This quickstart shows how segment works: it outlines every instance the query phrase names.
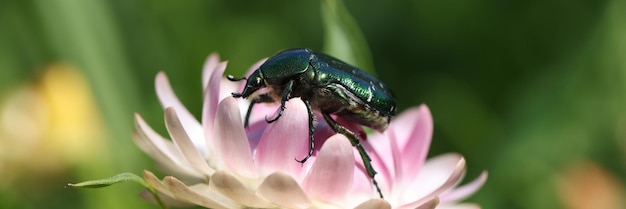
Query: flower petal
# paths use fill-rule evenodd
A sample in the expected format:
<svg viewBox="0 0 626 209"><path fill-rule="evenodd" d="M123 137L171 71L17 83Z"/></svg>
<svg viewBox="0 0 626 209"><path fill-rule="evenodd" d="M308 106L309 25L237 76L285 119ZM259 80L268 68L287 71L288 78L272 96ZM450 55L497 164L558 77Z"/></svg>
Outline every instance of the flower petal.
<svg viewBox="0 0 626 209"><path fill-rule="evenodd" d="M165 123L168 130L173 140L176 145L180 150L187 160L195 169L204 174L208 176L214 173L215 171L213 168L209 167L206 161L200 152L196 148L183 128L183 125L176 111L173 107L168 107L165 111Z"/></svg>
<svg viewBox="0 0 626 209"><path fill-rule="evenodd" d="M304 190L312 197L329 202L333 202L337 200L343 200L347 198L351 190L354 176L354 158L352 146L349 141L344 135L336 134L327 140L322 147L316 159L309 172L302 183Z"/></svg>
<svg viewBox="0 0 626 209"><path fill-rule="evenodd" d="M386 201L382 199L371 199L369 200L364 202L355 207L355 209L391 209L391 205Z"/></svg>
<svg viewBox="0 0 626 209"><path fill-rule="evenodd" d="M334 115L330 116L337 121L336 122L354 133L361 141L365 141L368 140L368 136L366 132L364 131L363 126L357 123L352 121L345 118Z"/></svg>
<svg viewBox="0 0 626 209"><path fill-rule="evenodd" d="M249 124L262 123L268 124L267 123L265 119L267 118L271 118L275 117L277 113L276 113L280 106L280 103L259 103L254 105L249 117ZM243 113L247 112L249 107L249 103L245 102L240 102L240 104L245 104L245 107L241 108L241 109ZM243 120L245 115L242 114L242 120Z"/></svg>
<svg viewBox="0 0 626 209"><path fill-rule="evenodd" d="M310 208L312 203L305 193L295 180L289 175L281 172L271 173L268 177L266 177L257 190L257 194L262 197L278 205L282 208Z"/></svg>
<svg viewBox="0 0 626 209"><path fill-rule="evenodd" d="M439 198L435 196L423 204L422 204L414 209L432 209L436 208L439 203Z"/></svg>
<svg viewBox="0 0 626 209"><path fill-rule="evenodd" d="M388 129L382 134L375 133L363 146L370 150L373 165L377 168L383 178L378 178L381 189L387 193L389 191L403 190L412 183L419 173L424 162L429 149L433 130L432 117L427 106L422 105L417 108L412 108L405 111L392 121Z"/></svg>
<svg viewBox="0 0 626 209"><path fill-rule="evenodd" d="M222 76L221 78L220 87L219 100L221 100L225 98L226 97L231 97L233 92L237 92L237 88L239 87L239 84L240 83L231 81L226 78ZM248 105L246 103L245 107L247 108ZM227 62L223 62L224 66L226 63Z"/></svg>
<svg viewBox="0 0 626 209"><path fill-rule="evenodd" d="M208 83L205 87L203 91L202 124L205 133L204 138L206 145L205 149L207 150L206 155L206 159L213 159L216 154L214 140L216 136L213 131L216 114L217 107L220 100L220 95L222 79L222 75L226 67L226 62L211 64L213 63L207 63L208 67L212 67L215 69L205 69L205 72L211 71L212 74L209 77ZM217 62L220 60L208 60L211 61Z"/></svg>
<svg viewBox="0 0 626 209"><path fill-rule="evenodd" d="M156 160L156 166L165 171L174 175L181 176L184 178L197 179L203 178L203 176L199 173L187 163L183 165L176 163L169 158L160 150L150 142L147 138L138 132L133 132L133 137L135 142L139 148L152 157Z"/></svg>
<svg viewBox="0 0 626 209"><path fill-rule="evenodd" d="M157 191L158 191L171 197L175 197L174 196L170 191L168 187L163 184L161 180L155 176L152 172L145 170L143 172L143 178L146 182L149 185L154 189Z"/></svg>
<svg viewBox="0 0 626 209"><path fill-rule="evenodd" d="M234 206L235 204L225 199L221 196L213 191L207 191L209 185L203 184L198 184L193 186L189 188L181 182L174 178L170 176L167 177L162 181L149 171L144 170L143 174L143 178L147 184L160 193L177 200L182 202L186 202L198 205L207 204L205 205L216 206L213 208L223 208L228 205ZM210 199L206 200L208 198L196 197L198 194L185 195L185 193L193 193L193 191L199 191L203 194L210 195L212 199L217 199L220 204L225 206L218 206L218 204L214 201ZM174 186L170 185L172 182L168 183L168 181L173 181L172 179L176 180L176 182L173 182Z"/></svg>
<svg viewBox="0 0 626 209"><path fill-rule="evenodd" d="M353 182L352 190L350 196L350 200L359 200L364 201L372 198L373 197L378 197L378 194L375 190L373 186L372 181L362 164L357 164L357 169L354 169ZM380 185L380 175L376 175L375 177ZM360 158L357 153L355 156L355 160ZM383 194L390 194L385 192L383 190ZM354 152L359 152L355 150Z"/></svg>
<svg viewBox="0 0 626 209"><path fill-rule="evenodd" d="M471 182L460 187L455 188L451 190L449 190L443 193L440 197L442 203L451 203L460 201L468 197L473 194L479 189L483 186L487 179L488 175L486 171L483 171L480 176Z"/></svg>
<svg viewBox="0 0 626 209"><path fill-rule="evenodd" d="M395 180L401 184L412 181L420 171L420 169L425 161L430 146L433 130L433 123L432 116L427 106L425 105L420 105L419 107L407 110L393 123L394 127L399 150L401 159L394 159L397 161L401 162L401 175L397 174L396 178L401 177L401 179ZM407 133L409 135L403 135Z"/></svg>
<svg viewBox="0 0 626 209"><path fill-rule="evenodd" d="M226 67L227 62L222 62L213 66L215 66L215 69L213 69L212 74L209 79L208 84L203 91L203 99L204 97L203 106L202 121L204 128L207 133L211 133L213 129L215 116L216 114L218 103L220 101L220 97L222 78L223 73ZM206 136L210 136L209 134Z"/></svg>
<svg viewBox="0 0 626 209"><path fill-rule="evenodd" d="M277 171L282 171L290 174L300 180L304 170L302 164L296 161L305 158L309 150L309 133L307 108L300 98L295 98L286 102L286 108L282 116L276 121L268 125L262 135L255 153L255 161L260 167L262 173L269 173Z"/></svg>
<svg viewBox="0 0 626 209"><path fill-rule="evenodd" d="M200 184L189 187L176 178L170 176L166 176L163 181L170 191L176 198L193 203L197 205L209 208L222 208L226 209L239 208L244 208L243 206L224 197L212 190L205 184Z"/></svg>
<svg viewBox="0 0 626 209"><path fill-rule="evenodd" d="M165 194L160 192L157 193L159 193L159 197L163 203L167 206L172 207L191 207L195 206L194 204L190 203L177 199L176 199ZM148 190L143 190L139 195L139 197L149 202L157 204L158 203L155 198L153 194Z"/></svg>
<svg viewBox="0 0 626 209"><path fill-rule="evenodd" d="M231 170L237 174L248 177L254 177L255 175L251 149L244 129L239 110L235 99L231 97L227 97L219 103L215 126L216 137L213 142L216 146L219 158L217 159Z"/></svg>
<svg viewBox="0 0 626 209"><path fill-rule="evenodd" d="M389 193L392 189L393 181L395 176L394 167L393 165L395 164L391 147L391 143L390 143L393 138L392 129L390 128L383 134L377 133L373 133L371 137L366 141L361 141L362 146L367 150L370 157L372 161L371 162L377 173L375 177L383 193ZM358 152L355 152L355 159L357 159L357 165L360 169L364 170L361 158Z"/></svg>
<svg viewBox="0 0 626 209"><path fill-rule="evenodd" d="M203 68L202 75L202 85L203 89L206 89L208 85L210 79L216 67L219 63L220 57L219 59L219 54L215 53L211 53L207 58L205 61Z"/></svg>
<svg viewBox="0 0 626 209"><path fill-rule="evenodd" d="M403 205L409 208L413 208L423 204L432 198L439 195L453 186L458 182L463 175L465 170L465 161L462 156L455 154L445 154L434 158L427 161L420 173L414 182L412 182L408 188L402 196L401 202L410 202ZM420 198L412 202L411 201L415 198Z"/></svg>
<svg viewBox="0 0 626 209"><path fill-rule="evenodd" d="M432 208L436 208L437 204L439 203L439 199L437 196L433 195L429 195L426 197L420 198L419 200L406 204L401 205L396 207L396 208L401 209L405 209Z"/></svg>
<svg viewBox="0 0 626 209"><path fill-rule="evenodd" d="M159 72L155 79L155 86L157 95L160 101L163 108L164 109L168 107L174 107L178 113L184 128L187 133L195 146L200 150L205 151L206 145L204 133L203 129L201 125L197 120L180 101L177 97L173 91L168 80L167 76L163 72Z"/></svg>
<svg viewBox="0 0 626 209"><path fill-rule="evenodd" d="M135 142L142 150L153 157L159 163L168 169L188 176L197 177L201 177L201 175L192 168L190 164L171 141L164 138L154 131L143 119L139 114L135 114L135 123L137 130L134 135Z"/></svg>
<svg viewBox="0 0 626 209"><path fill-rule="evenodd" d="M234 201L239 203L249 208L274 208L275 206L270 203L259 197L235 177L223 171L218 171L211 176L210 187L211 188Z"/></svg>
<svg viewBox="0 0 626 209"><path fill-rule="evenodd" d="M253 124L261 121L265 122L265 117L268 111L270 113L278 107L274 104L265 103L263 104L256 104L254 107L254 111L250 114L249 119L249 124ZM249 78L251 74L257 70L267 59L267 58L258 61L249 68L245 75L246 78ZM244 80L238 83L235 88L236 92L242 92L245 87L247 81ZM240 108L243 113L247 112L249 107L250 103L246 102L240 102ZM267 88L261 88L254 94L261 94L267 92ZM246 115L241 115L244 116Z"/></svg>
<svg viewBox="0 0 626 209"><path fill-rule="evenodd" d="M251 150L256 150L258 146L260 140L263 133L269 124L267 122L263 121L261 121L249 124L249 126L245 128L246 130L246 134L249 140L248 141L250 144Z"/></svg>

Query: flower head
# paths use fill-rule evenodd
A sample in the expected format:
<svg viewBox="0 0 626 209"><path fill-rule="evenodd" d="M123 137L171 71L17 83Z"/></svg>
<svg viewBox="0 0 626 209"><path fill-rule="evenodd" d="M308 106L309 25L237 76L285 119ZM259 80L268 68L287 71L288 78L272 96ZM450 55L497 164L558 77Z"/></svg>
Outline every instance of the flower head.
<svg viewBox="0 0 626 209"><path fill-rule="evenodd" d="M295 161L305 157L309 150L307 109L300 98L294 98L287 101L284 115L274 123L265 123L265 116L274 114L278 105L257 104L250 115L250 126L245 128L242 121L249 105L245 100L232 98L230 92L240 92L243 85L226 80L222 75L227 65L214 54L206 60L202 77L204 98L201 122L195 119L176 97L164 73L159 73L156 78L157 94L165 111L165 121L171 141L154 132L139 115L135 116L137 128L134 138L139 147L154 158L160 167L171 175L161 180L147 170L144 174L145 181L165 196L171 205L198 205L210 208L431 208L454 204L478 190L486 180L485 173L473 182L461 187L456 187L465 171L465 160L458 154L448 154L425 161L432 134L432 120L429 110L425 105L405 111L392 121L387 132L371 134L362 142L372 157L372 163L379 173L376 178L380 183L386 199L378 199L369 178L349 141L345 136L333 133L324 121L317 123L315 129L316 149L312 157L304 164ZM360 127L338 118L340 122L366 136ZM258 68L262 61L252 66L249 74Z"/></svg>

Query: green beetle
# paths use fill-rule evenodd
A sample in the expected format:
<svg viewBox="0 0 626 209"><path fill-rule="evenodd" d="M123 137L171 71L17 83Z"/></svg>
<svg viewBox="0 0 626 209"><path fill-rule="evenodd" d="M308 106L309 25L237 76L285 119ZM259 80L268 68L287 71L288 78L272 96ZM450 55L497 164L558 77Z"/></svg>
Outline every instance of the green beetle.
<svg viewBox="0 0 626 209"><path fill-rule="evenodd" d="M280 118L285 108L285 101L295 97L300 97L307 107L309 119L310 150L307 156L298 162L304 163L313 153L315 146L313 134L314 130L313 122L314 118L313 111L320 111L328 125L336 132L347 136L358 150L367 171L381 198L384 197L374 177L376 172L371 165L371 159L359 142L359 137L353 132L336 122L330 115L335 115L342 118L371 128L380 132L386 130L391 119L396 113L395 97L385 83L355 67L328 55L304 48L305 49L292 49L283 51L270 58L248 77L245 87L241 93L232 93L233 96L247 98L261 88L269 88L268 92L257 96L252 99L244 122L247 128L250 114L254 105L258 103L266 103L280 101L281 105L277 117L265 120L270 124ZM230 81L237 81L247 79L228 76Z"/></svg>

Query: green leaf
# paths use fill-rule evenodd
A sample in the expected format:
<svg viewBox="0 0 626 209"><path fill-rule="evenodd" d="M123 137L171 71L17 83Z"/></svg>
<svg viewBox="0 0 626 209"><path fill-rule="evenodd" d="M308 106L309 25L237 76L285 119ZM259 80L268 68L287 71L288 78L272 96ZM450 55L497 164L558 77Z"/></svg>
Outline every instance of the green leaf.
<svg viewBox="0 0 626 209"><path fill-rule="evenodd" d="M375 75L370 52L364 37L358 25L354 19L349 13L341 0L325 0L321 2L321 11L325 32L324 49L323 51L328 54L336 57L350 64L354 65L371 74Z"/></svg>
<svg viewBox="0 0 626 209"><path fill-rule="evenodd" d="M157 202L163 209L167 209L167 206L163 202L159 196L157 191L153 188L146 182L140 177L132 173L123 173L116 175L109 178L102 179L82 182L74 184L68 182L67 186L77 188L98 188L110 186L114 184L125 182L135 182L140 184L151 192Z"/></svg>
<svg viewBox="0 0 626 209"><path fill-rule="evenodd" d="M71 187L82 188L97 188L106 187L115 184L123 182L127 182L129 181L138 183L147 188L152 190L152 188L140 177L134 174L130 173L122 173L112 177L103 179L88 181L78 183L74 184L70 183L67 185Z"/></svg>

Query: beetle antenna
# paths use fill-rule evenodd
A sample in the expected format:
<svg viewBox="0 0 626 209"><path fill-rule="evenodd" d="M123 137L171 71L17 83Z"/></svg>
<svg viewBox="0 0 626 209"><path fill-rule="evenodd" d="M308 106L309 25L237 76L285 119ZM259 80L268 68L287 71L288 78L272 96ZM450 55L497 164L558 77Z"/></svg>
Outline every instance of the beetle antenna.
<svg viewBox="0 0 626 209"><path fill-rule="evenodd" d="M231 75L227 75L227 79L231 81L239 81L247 79L245 78L247 77L235 78L235 77Z"/></svg>

